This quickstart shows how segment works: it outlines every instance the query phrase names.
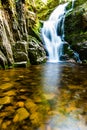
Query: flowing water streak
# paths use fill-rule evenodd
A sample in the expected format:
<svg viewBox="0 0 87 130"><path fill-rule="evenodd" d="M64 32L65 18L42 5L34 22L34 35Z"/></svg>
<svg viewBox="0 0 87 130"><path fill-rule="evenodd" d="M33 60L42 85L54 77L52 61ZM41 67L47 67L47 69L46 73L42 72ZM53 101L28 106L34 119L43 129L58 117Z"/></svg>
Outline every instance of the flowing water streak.
<svg viewBox="0 0 87 130"><path fill-rule="evenodd" d="M76 0L72 0L72 10L74 8L74 4Z"/></svg>
<svg viewBox="0 0 87 130"><path fill-rule="evenodd" d="M49 20L44 22L42 30L42 34L46 50L47 50L49 56L48 61L51 62L57 62L61 61L59 59L62 52L61 50L62 48L62 46L61 46L63 42L64 38L64 22L66 10L66 6L69 4L67 3L60 5L54 10L49 18Z"/></svg>

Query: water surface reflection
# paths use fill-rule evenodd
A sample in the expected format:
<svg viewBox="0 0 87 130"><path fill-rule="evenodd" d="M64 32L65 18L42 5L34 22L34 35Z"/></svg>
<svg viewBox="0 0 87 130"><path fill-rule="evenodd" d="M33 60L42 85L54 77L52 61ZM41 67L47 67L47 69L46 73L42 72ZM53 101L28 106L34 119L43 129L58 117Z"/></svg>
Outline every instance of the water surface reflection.
<svg viewBox="0 0 87 130"><path fill-rule="evenodd" d="M26 130L87 130L87 73L86 75L87 70L87 66L78 65L70 63L65 63L61 62L57 64L46 63L48 64L30 66L29 68L21 68L6 70L0 70L0 130L21 130L19 129Z"/></svg>
<svg viewBox="0 0 87 130"><path fill-rule="evenodd" d="M43 78L42 79L42 85L44 88L45 92L52 93L56 93L58 90L59 82L60 84L61 70L62 68L59 67L61 66L57 63L50 63L46 64L43 68L42 75Z"/></svg>

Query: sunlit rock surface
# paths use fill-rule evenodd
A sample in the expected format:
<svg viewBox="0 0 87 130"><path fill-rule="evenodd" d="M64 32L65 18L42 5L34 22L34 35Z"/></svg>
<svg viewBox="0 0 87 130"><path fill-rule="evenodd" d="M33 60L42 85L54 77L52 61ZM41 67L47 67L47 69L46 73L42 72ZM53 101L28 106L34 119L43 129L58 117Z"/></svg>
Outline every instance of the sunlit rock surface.
<svg viewBox="0 0 87 130"><path fill-rule="evenodd" d="M27 46L29 42L29 35L32 35L40 40L39 31L39 21L36 15L37 14L32 11L29 11L28 6L29 6L27 2L25 1L19 1L21 0L16 1L12 0L13 1L7 0L5 1L1 0L0 3L0 53L1 51L0 58L0 63L1 67L5 68L6 64L8 66L12 66L17 63L14 62L20 62L27 61L25 62L29 63L29 59L27 50L28 48ZM42 62L44 60L42 57L42 55L40 55L40 59L42 59L43 59L38 61L37 59L38 64ZM42 51L44 50L39 50ZM38 42L37 43L38 45ZM27 54L24 54L25 53Z"/></svg>

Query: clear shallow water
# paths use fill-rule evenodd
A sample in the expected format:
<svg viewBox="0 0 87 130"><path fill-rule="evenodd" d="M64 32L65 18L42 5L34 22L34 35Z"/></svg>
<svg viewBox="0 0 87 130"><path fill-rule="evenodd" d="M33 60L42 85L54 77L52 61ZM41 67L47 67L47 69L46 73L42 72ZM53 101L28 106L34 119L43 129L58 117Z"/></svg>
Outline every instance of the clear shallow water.
<svg viewBox="0 0 87 130"><path fill-rule="evenodd" d="M77 65L76 64L59 62L60 63L49 63L41 65L35 65L31 66L28 68L21 68L5 70L0 70L0 130L5 130L3 129L10 130L62 130L87 130L87 66ZM22 108L26 110L26 111L21 110L20 108ZM26 113L27 110L27 115Z"/></svg>

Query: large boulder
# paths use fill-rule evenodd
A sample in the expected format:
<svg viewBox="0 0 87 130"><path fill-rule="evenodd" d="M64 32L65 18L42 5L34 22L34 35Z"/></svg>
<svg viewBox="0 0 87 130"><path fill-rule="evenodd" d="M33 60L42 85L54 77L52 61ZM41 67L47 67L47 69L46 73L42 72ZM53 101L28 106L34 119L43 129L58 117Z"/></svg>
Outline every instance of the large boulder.
<svg viewBox="0 0 87 130"><path fill-rule="evenodd" d="M40 42L39 44L39 40L38 42L35 38L31 38L31 41L30 39L29 43L28 56L30 60L31 64L38 64L42 63L46 61L46 53L42 44Z"/></svg>
<svg viewBox="0 0 87 130"><path fill-rule="evenodd" d="M28 45L29 47L28 42L24 41L17 41L13 46L13 52L17 51L21 51L27 53Z"/></svg>
<svg viewBox="0 0 87 130"><path fill-rule="evenodd" d="M27 42L25 41L17 41L17 43L13 45L13 53L14 61L17 62L24 62L24 61L28 62L29 61L28 56L28 51L27 51L29 46Z"/></svg>
<svg viewBox="0 0 87 130"><path fill-rule="evenodd" d="M14 60L15 62L28 61L28 57L26 53L24 52L15 52L14 55Z"/></svg>

